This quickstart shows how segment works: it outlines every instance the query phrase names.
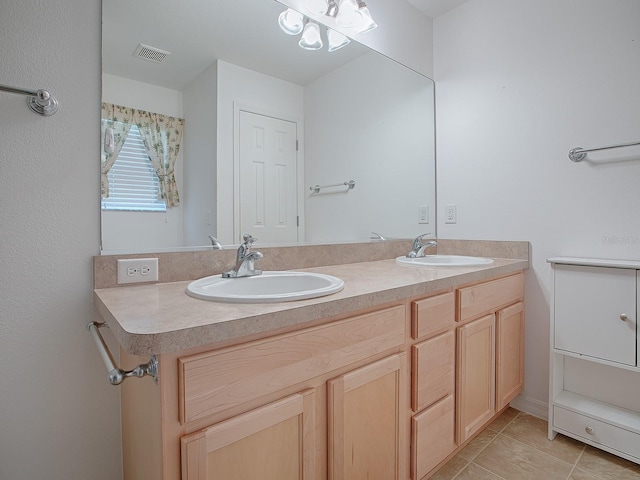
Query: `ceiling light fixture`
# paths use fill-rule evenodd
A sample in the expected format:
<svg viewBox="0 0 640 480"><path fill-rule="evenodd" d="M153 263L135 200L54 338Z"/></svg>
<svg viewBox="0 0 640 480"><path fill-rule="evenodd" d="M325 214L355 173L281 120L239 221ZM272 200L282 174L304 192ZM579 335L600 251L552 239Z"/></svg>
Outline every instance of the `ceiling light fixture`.
<svg viewBox="0 0 640 480"><path fill-rule="evenodd" d="M287 9L279 15L278 22L281 28L286 34L291 35L296 35L300 34L303 30L304 26L304 18L302 14L298 12L291 9Z"/></svg>
<svg viewBox="0 0 640 480"><path fill-rule="evenodd" d="M327 4L327 0L304 0L302 3L304 8L309 14L314 15L325 15L327 11L328 6Z"/></svg>
<svg viewBox="0 0 640 480"><path fill-rule="evenodd" d="M350 39L341 33L327 27L328 47L328 51L331 52L335 51L345 46L350 43Z"/></svg>
<svg viewBox="0 0 640 480"><path fill-rule="evenodd" d="M304 10L315 16L328 16L335 19L335 23L343 30L355 34L367 32L377 27L364 0L304 0L303 5ZM296 35L303 33L298 45L302 48L308 50L320 50L323 46L319 24L300 13L288 7L285 11L281 12L278 18L278 23L283 32L289 35ZM331 28L327 27L326 32L328 43L328 51L333 52L349 44L350 40L346 35Z"/></svg>
<svg viewBox="0 0 640 480"><path fill-rule="evenodd" d="M357 4L359 15L360 13L359 25L356 27L357 33L365 33L374 29L377 28L377 23L373 19L371 14L367 6L363 0L357 0Z"/></svg>
<svg viewBox="0 0 640 480"><path fill-rule="evenodd" d="M336 23L341 27L347 29L355 28L354 27L359 20L360 15L355 0L341 0L338 13L336 17Z"/></svg>
<svg viewBox="0 0 640 480"><path fill-rule="evenodd" d="M312 21L308 20L306 24L305 24L302 36L299 42L300 47L306 50L318 50L322 48L323 44L318 24Z"/></svg>
<svg viewBox="0 0 640 480"><path fill-rule="evenodd" d="M338 5L335 0L329 0L328 3L326 11L324 14L327 16L331 17L336 18L339 13L339 9Z"/></svg>

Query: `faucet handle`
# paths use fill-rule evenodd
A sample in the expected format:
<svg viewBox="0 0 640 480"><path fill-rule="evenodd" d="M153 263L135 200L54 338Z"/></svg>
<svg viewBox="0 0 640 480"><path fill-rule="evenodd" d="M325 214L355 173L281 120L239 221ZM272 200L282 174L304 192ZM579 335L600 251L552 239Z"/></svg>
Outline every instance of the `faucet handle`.
<svg viewBox="0 0 640 480"><path fill-rule="evenodd" d="M244 234L243 237L243 242L248 245L250 245L254 243L254 242L258 239L251 236L253 235L248 234Z"/></svg>
<svg viewBox="0 0 640 480"><path fill-rule="evenodd" d="M431 235L430 231L429 233L425 233L420 235L415 238L413 244L414 248L422 246L421 245L421 243L424 238L430 235Z"/></svg>

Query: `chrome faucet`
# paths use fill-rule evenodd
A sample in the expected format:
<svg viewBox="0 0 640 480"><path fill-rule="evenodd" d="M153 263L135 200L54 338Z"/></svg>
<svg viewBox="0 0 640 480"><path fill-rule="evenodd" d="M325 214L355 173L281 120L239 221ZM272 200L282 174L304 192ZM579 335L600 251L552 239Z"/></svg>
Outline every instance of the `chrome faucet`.
<svg viewBox="0 0 640 480"><path fill-rule="evenodd" d="M239 247L237 251L236 264L234 268L222 274L222 278L236 278L260 275L262 274L262 270L256 270L254 266L254 261L262 258L264 256L259 252L252 252L251 249L252 244L257 240L249 234L243 234L243 242Z"/></svg>
<svg viewBox="0 0 640 480"><path fill-rule="evenodd" d="M212 249L221 249L223 248L217 238L212 235L207 236L210 240L212 244Z"/></svg>
<svg viewBox="0 0 640 480"><path fill-rule="evenodd" d="M430 235L430 233L426 233L419 236L414 239L412 246L412 250L406 254L406 257L411 258L421 257L425 256L424 252L425 248L433 246L437 246L437 242L434 240L430 240L423 242L426 236Z"/></svg>

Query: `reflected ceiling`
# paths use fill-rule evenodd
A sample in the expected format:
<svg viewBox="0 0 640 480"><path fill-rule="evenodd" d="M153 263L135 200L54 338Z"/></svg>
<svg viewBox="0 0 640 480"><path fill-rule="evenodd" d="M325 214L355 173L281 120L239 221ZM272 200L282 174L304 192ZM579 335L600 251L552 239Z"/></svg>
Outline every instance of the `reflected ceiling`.
<svg viewBox="0 0 640 480"><path fill-rule="evenodd" d="M284 34L276 25L278 16L286 7L274 1L238 0L229 1L189 0L189 8L184 8L184 3L173 0L155 0L153 10L148 9L148 3L128 0L107 0L110 8L103 8L103 72L180 91L218 59L304 86L314 80L367 52L367 48L355 42L329 55L321 55L327 51L310 52L298 47L298 38ZM162 64L134 57L133 52L140 43L171 52ZM272 45L268 52L263 53L264 45ZM185 25L189 25L188 32L179 31ZM211 25L214 18L216 26Z"/></svg>

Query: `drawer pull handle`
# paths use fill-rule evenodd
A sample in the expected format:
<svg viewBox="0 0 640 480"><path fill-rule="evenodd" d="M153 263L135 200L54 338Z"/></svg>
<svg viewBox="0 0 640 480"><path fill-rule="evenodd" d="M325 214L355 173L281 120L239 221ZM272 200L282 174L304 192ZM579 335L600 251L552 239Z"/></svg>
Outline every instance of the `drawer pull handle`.
<svg viewBox="0 0 640 480"><path fill-rule="evenodd" d="M586 433L590 435L594 435L595 434L595 430L591 427L586 427L585 429Z"/></svg>
<svg viewBox="0 0 640 480"><path fill-rule="evenodd" d="M627 321L628 319L628 318L627 314L623 313L621 313L619 318L623 321Z"/></svg>

